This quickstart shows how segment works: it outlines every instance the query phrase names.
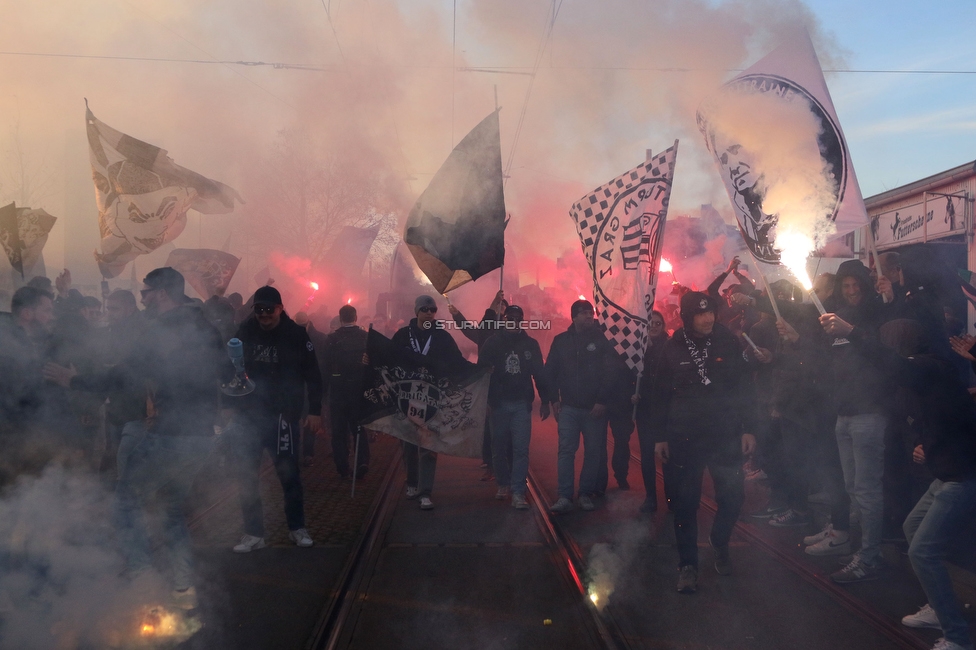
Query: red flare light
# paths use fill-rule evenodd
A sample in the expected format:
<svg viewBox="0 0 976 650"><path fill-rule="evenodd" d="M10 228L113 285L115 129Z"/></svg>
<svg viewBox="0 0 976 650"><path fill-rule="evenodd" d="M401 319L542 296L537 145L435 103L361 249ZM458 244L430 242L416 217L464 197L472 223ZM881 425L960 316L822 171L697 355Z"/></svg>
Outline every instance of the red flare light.
<svg viewBox="0 0 976 650"><path fill-rule="evenodd" d="M348 300L347 298L347 305L351 305L352 299L353 298L349 298Z"/></svg>
<svg viewBox="0 0 976 650"><path fill-rule="evenodd" d="M671 263L665 258L661 258L660 264L659 268L660 272L669 273L673 273L673 268Z"/></svg>
<svg viewBox="0 0 976 650"><path fill-rule="evenodd" d="M312 290L317 291L319 290L319 284L316 282L310 282L309 285Z"/></svg>

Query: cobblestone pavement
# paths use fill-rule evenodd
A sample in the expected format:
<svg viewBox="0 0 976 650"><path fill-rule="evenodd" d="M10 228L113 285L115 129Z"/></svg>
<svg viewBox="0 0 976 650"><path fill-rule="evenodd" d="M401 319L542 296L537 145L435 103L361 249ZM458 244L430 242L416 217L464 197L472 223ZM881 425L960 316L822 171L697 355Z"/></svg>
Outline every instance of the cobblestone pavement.
<svg viewBox="0 0 976 650"><path fill-rule="evenodd" d="M304 490L306 526L316 545L348 546L355 540L399 443L395 438L379 434L371 443L371 467L365 479L357 479L355 497L351 496L352 480L339 478L332 460L328 438L322 435L315 443L320 452L310 467L302 467L301 476ZM191 518L191 529L194 545L201 547L232 547L242 537L242 518L236 484L230 468L225 463L214 471L205 501L208 505L199 507ZM266 453L262 466L260 483L268 546L291 546L284 514L282 489Z"/></svg>

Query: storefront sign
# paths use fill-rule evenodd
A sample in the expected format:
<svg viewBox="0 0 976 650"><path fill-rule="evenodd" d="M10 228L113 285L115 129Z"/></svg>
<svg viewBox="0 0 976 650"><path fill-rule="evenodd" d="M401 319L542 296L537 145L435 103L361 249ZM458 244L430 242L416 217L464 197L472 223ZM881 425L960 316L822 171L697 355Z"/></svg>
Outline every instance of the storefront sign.
<svg viewBox="0 0 976 650"><path fill-rule="evenodd" d="M873 215L870 219L877 247L900 245L925 239L930 240L965 231L965 199L964 195L950 196L929 193L924 201L920 199L918 203Z"/></svg>

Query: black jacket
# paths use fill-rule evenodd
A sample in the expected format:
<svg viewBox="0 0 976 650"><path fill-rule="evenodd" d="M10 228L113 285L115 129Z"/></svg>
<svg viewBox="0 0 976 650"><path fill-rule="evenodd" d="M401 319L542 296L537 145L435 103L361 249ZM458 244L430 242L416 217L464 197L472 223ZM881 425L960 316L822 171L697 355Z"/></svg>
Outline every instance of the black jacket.
<svg viewBox="0 0 976 650"><path fill-rule="evenodd" d="M433 327L429 330L424 330L418 327L417 319L413 318L408 325L398 330L391 339L395 346L427 357L431 369L440 374L452 374L465 365L465 360L454 339L446 330Z"/></svg>
<svg viewBox="0 0 976 650"><path fill-rule="evenodd" d="M367 332L358 326L343 326L328 336L319 352L323 376L332 399L343 399L343 396L361 391L366 369L365 361L367 338Z"/></svg>
<svg viewBox="0 0 976 650"><path fill-rule="evenodd" d="M966 389L957 379L952 365L938 355L920 355L904 358L856 329L848 336L852 344L873 367L892 379L895 383L908 388L918 397L922 421L921 426L912 428L920 433L915 443L922 445L925 453L925 464L935 477L944 481L956 481L976 478L976 405Z"/></svg>
<svg viewBox="0 0 976 650"><path fill-rule="evenodd" d="M149 321L139 341L126 359L106 372L73 377L71 388L96 391L121 391L132 394L141 394L147 396L147 425L151 432L161 435L184 436L209 436L214 434L214 427L219 401L219 385L233 377L233 370L218 332L205 318L199 307L184 305L168 311Z"/></svg>
<svg viewBox="0 0 976 650"><path fill-rule="evenodd" d="M685 331L680 328L663 347L654 369L648 416L652 421L665 423L663 427L654 427L655 441L689 449L736 448L743 433L754 433L756 408L750 365L734 335L725 327L716 323L711 334L703 339L691 339L700 348L709 343L704 372L710 383L704 384L686 342Z"/></svg>
<svg viewBox="0 0 976 650"><path fill-rule="evenodd" d="M298 325L286 314L282 313L279 325L270 331L263 330L255 318L248 319L240 327L236 335L244 344L244 362L248 375L256 383L256 390L251 394L241 398L239 403L244 410L265 415L281 414L291 420L298 419L302 414L306 396L309 415L321 415L322 379L314 348L304 328Z"/></svg>
<svg viewBox="0 0 976 650"><path fill-rule="evenodd" d="M590 410L595 404L609 405L614 399L612 380L616 353L598 326L579 332L572 323L566 331L554 337L546 362L545 368L552 401L559 401L563 405Z"/></svg>
<svg viewBox="0 0 976 650"><path fill-rule="evenodd" d="M534 377L542 403L549 403L551 399L548 385L545 375L541 350L538 342L523 330L503 330L486 339L479 354L478 365L493 367L488 399L490 405L497 406L504 401L518 401L533 402L535 395L532 381Z"/></svg>

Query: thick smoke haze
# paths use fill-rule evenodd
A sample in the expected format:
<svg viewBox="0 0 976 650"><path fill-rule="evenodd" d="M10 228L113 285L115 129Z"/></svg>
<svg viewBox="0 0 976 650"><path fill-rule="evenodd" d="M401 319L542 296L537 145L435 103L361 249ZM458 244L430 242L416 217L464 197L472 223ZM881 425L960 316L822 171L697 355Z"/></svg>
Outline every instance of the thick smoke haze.
<svg viewBox="0 0 976 650"><path fill-rule="evenodd" d="M411 205L457 141L495 107L495 85L501 112L502 154L506 167L515 146L505 198L512 217L507 244L516 257L555 259L578 244L567 210L572 201L643 159L646 149L660 150L681 139L671 214L697 212L699 204L712 203L726 214L727 199L694 123L697 104L732 74L774 48L791 28L807 27L826 66L837 62L837 48L801 2L726 3L622 0L597 3L486 1L457 3L456 21L450 3L355 0L279 4L222 0L212 3L97 1L82 4L57 0L7 6L0 32L6 52L61 54L57 57L0 55L0 136L5 155L0 199L15 200L25 181L44 186L31 201L59 217L45 255L49 269L68 264L79 279L98 281L91 253L99 241L84 131L84 97L98 118L128 134L167 149L177 163L236 188L248 203L229 215L201 216L193 212L176 246L221 248L233 232L229 251L244 258L230 291L249 292L270 254L303 255L263 236L279 216L281 180L272 178L268 166L283 131L306 133L314 164L370 180L370 203L378 214L393 214L402 223ZM137 262L139 276L164 262L168 247ZM557 270L521 264L522 281L553 275ZM300 64L322 69L220 64L218 60ZM200 63L74 57L81 56L196 60ZM555 5L558 10L549 39L543 39ZM33 174L13 174L16 161ZM521 124L522 107L531 83L531 92ZM128 270L115 282L127 286Z"/></svg>

